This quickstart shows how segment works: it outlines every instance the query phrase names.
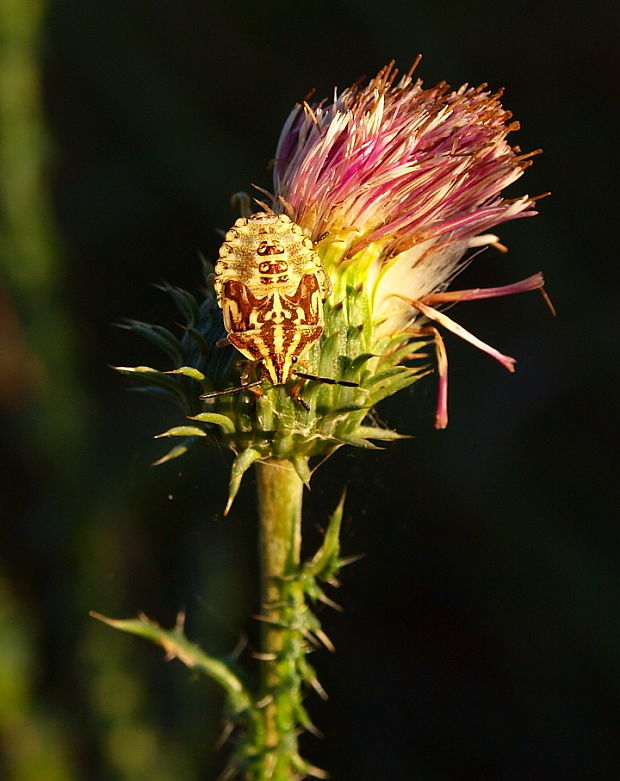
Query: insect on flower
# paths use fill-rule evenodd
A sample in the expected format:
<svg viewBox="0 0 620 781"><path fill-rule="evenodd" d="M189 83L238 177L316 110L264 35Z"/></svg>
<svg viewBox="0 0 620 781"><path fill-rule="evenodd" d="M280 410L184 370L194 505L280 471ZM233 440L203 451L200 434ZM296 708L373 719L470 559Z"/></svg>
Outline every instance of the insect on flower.
<svg viewBox="0 0 620 781"><path fill-rule="evenodd" d="M378 424L373 410L382 400L415 384L436 367L437 385L435 427L442 430L448 423L448 358L441 332L449 331L514 371L516 360L467 330L451 316L453 305L539 290L550 306L541 271L500 286L452 289L454 280L484 248L506 252L494 227L536 214L539 196L505 197L504 191L521 177L539 150L523 153L507 139L519 126L502 102L502 92L465 84L453 91L444 81L429 89L413 75L419 60L401 77L392 62L367 82L361 81L318 103L299 102L285 122L274 157L272 193L257 187L267 198L252 215L249 195L233 195L244 215L226 233L211 280L213 288L200 303L186 291L170 290L188 325L180 339L162 327L136 322L130 327L164 349L176 366L164 372L148 367L118 367L192 411L197 410L195 382L202 383L203 398L214 402L189 419L210 428L176 426L169 435L186 438L158 463L180 456L192 442L207 433L235 452L227 510L237 492L243 475L256 461L289 460L305 485L311 480L309 458L324 458L343 445L372 449L373 443L397 439L400 435ZM218 397L248 390L265 397L256 404L232 404ZM299 395L310 381L327 382L335 387L308 390L305 402ZM226 332L227 355L207 349Z"/></svg>
<svg viewBox="0 0 620 781"><path fill-rule="evenodd" d="M282 214L259 212L247 218L239 218L225 236L212 279L218 304L222 311L227 337L222 343L232 345L251 362L242 375L242 384L237 388L203 394L203 399L248 388L255 388L267 378L274 386L286 384L295 374L298 378L356 387L354 383L323 378L297 371L294 366L308 347L320 337L324 326L323 303L331 291L331 283L310 240L301 227ZM258 366L263 377L253 382L247 381L252 370ZM298 387L292 391L292 396L305 406L305 402L297 396Z"/></svg>

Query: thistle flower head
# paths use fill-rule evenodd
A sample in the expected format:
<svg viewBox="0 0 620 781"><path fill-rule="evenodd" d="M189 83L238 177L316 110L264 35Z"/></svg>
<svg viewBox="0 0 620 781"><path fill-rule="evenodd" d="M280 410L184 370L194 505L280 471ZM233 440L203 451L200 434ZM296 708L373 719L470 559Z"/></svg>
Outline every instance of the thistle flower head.
<svg viewBox="0 0 620 781"><path fill-rule="evenodd" d="M519 156L505 137L520 126L500 104L501 91L491 94L484 84L475 88L464 85L453 92L445 82L426 90L420 80L413 81L412 70L396 82L397 72L390 64L365 86L357 84L334 96L333 102L324 101L313 106L304 101L292 110L283 128L277 148L274 175L275 193L288 203L296 222L309 229L316 241L324 232L349 228L359 232L352 250L376 240L387 240L393 255L430 239L466 240L508 219L535 214L528 196L505 202L499 193L522 175L531 155Z"/></svg>
<svg viewBox="0 0 620 781"><path fill-rule="evenodd" d="M397 439L398 435L374 425L371 408L381 399L414 383L428 372L428 344L435 346L439 376L436 427L447 425L447 356L438 325L452 331L513 370L515 361L474 336L441 310L446 304L543 288L541 273L504 287L451 291L447 288L475 250L490 244L502 251L498 237L489 231L503 222L536 214L533 197L504 198L502 191L520 177L536 152L524 155L505 139L518 125L500 103L501 93L466 85L452 91L445 82L427 90L413 75L413 68L401 78L390 64L366 85L359 83L314 106L305 101L294 108L284 126L277 147L271 205L261 204L265 212L237 222L227 234L214 271L218 308L210 291L201 305L183 291L170 291L189 321L184 337L177 341L166 329L144 332L172 355L176 367L165 374L145 367L132 368L182 400L200 426L181 427L165 434L195 439L213 430L237 453L231 480L231 500L245 471L254 460L269 458L290 459L306 483L309 478L308 457L327 454L344 443L373 448L372 440ZM214 391L251 382L262 389L223 397ZM202 402L186 383L199 382L208 397ZM213 347L227 332L229 347ZM331 382L305 381L309 373Z"/></svg>
<svg viewBox="0 0 620 781"><path fill-rule="evenodd" d="M294 221L305 227L316 242L324 236L331 251L336 243L342 251L326 260L348 261L370 245L377 247L377 262L369 268L371 285L375 283L374 310L379 319L393 309L403 310L402 301L389 300L395 292L414 300L446 288L455 276L468 249L497 243L499 238L486 232L503 222L536 214L533 199L526 196L506 200L500 193L519 178L537 152L523 155L505 139L520 126L500 103L501 91L491 93L484 85L453 90L444 82L426 90L412 75L419 60L401 79L391 63L366 85L359 83L313 106L304 101L291 111L279 139L274 169L275 199ZM396 330L406 318L394 318L381 331Z"/></svg>

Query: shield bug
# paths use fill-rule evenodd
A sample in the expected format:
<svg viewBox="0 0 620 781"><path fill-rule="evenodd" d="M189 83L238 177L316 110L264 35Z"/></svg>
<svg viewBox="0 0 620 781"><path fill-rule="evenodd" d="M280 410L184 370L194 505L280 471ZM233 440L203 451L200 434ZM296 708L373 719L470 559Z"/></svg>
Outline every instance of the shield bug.
<svg viewBox="0 0 620 781"><path fill-rule="evenodd" d="M311 241L300 226L290 220L287 215L261 212L246 218L239 218L227 233L220 249L213 279L218 305L222 310L228 340L243 356L260 365L262 373L274 385L286 384L294 374L304 378L351 386L356 384L315 377L296 371L295 365L302 354L321 335L324 325L323 302L331 291L331 284ZM241 385L241 387L257 386L258 382ZM204 395L208 398L221 392Z"/></svg>

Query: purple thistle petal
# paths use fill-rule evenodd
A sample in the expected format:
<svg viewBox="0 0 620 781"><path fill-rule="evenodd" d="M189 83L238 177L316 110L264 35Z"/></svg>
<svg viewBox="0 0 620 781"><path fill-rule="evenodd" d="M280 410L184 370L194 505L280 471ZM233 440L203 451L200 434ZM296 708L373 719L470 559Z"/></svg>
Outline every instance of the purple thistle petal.
<svg viewBox="0 0 620 781"><path fill-rule="evenodd" d="M541 271L531 276L518 282L503 286L491 288L482 288L454 291L450 291L431 294L422 298L421 301L428 304L473 300L505 296L544 288L544 278Z"/></svg>
<svg viewBox="0 0 620 781"><path fill-rule="evenodd" d="M328 231L355 228L363 234L349 255L374 241L391 238L390 254L395 254L430 237L448 236L452 241L462 241L503 222L536 213L529 197L506 202L499 193L518 178L530 162L506 142L506 135L519 127L500 103L501 92L492 94L482 85L475 89L466 85L453 92L443 83L427 90L408 74L396 82L397 71L388 66L365 86L356 85L315 106L298 105L289 116L279 140L274 169L275 197L289 204L293 219L311 231L314 239Z"/></svg>
<svg viewBox="0 0 620 781"><path fill-rule="evenodd" d="M435 428L441 430L446 428L448 424L448 364L446 348L440 333L437 329L432 328L437 357L438 379L437 401L435 419Z"/></svg>
<svg viewBox="0 0 620 781"><path fill-rule="evenodd" d="M514 372L516 360L510 356L505 355L481 340L445 314L425 304L418 300L410 300L409 303L421 312L425 317L442 325L474 346L498 360L508 371Z"/></svg>

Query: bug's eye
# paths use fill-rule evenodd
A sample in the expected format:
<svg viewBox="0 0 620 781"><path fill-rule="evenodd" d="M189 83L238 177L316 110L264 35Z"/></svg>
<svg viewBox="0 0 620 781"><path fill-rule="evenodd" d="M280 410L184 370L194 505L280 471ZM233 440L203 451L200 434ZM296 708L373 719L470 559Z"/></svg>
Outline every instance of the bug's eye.
<svg viewBox="0 0 620 781"><path fill-rule="evenodd" d="M298 356L294 356L296 355L292 356L291 361L293 364L297 363L298 359Z"/></svg>

